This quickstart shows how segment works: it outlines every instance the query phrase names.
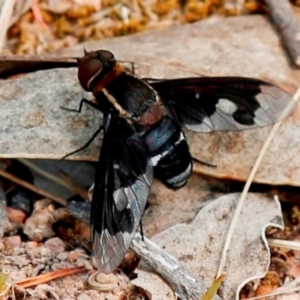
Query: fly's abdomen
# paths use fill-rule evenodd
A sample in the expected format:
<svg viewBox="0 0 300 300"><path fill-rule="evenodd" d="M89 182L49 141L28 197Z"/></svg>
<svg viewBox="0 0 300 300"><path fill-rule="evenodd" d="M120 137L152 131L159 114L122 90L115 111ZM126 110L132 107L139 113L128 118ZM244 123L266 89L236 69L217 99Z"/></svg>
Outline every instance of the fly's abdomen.
<svg viewBox="0 0 300 300"><path fill-rule="evenodd" d="M180 126L169 118L165 117L156 125L145 133L144 136L145 141L148 146L154 168L154 176L161 181L167 186L171 188L180 188L185 184L192 171L192 161L188 146L184 135L181 130Z"/></svg>
<svg viewBox="0 0 300 300"><path fill-rule="evenodd" d="M161 157L154 169L154 173L155 177L163 182L167 186L171 188L179 188L185 185L191 173L192 169L192 162L187 143L182 133L182 139L175 145L169 149L169 151L161 154Z"/></svg>

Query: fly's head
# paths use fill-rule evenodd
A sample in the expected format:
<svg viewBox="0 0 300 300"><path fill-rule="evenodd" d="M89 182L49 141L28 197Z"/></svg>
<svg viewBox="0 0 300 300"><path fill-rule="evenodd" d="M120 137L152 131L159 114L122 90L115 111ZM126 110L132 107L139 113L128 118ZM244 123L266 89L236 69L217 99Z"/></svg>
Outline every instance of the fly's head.
<svg viewBox="0 0 300 300"><path fill-rule="evenodd" d="M112 73L116 65L116 61L113 54L109 51L105 50L97 50L99 51L84 52L85 55L81 58L78 59L78 78L80 83L84 90L94 92L96 86L97 90L101 90L105 85L106 78Z"/></svg>

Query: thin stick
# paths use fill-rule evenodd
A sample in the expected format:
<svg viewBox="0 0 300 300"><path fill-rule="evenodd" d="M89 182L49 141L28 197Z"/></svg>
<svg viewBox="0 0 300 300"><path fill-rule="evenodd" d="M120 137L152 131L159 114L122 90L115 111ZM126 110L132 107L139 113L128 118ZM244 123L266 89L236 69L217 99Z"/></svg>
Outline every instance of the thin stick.
<svg viewBox="0 0 300 300"><path fill-rule="evenodd" d="M17 177L9 173L4 170L0 169L0 176L1 176L14 182L19 185L40 195L44 197L54 201L64 206L66 206L66 200L57 196L54 195L42 189L38 188L32 184L28 183L28 182Z"/></svg>
<svg viewBox="0 0 300 300"><path fill-rule="evenodd" d="M62 178L56 176L51 173L44 170L30 161L30 160L22 158L17 158L16 160L23 164L33 171L34 172L47 179L55 183L56 184L61 186L78 195L83 198L83 199L88 200L88 196L86 191L83 189L77 186L76 185L70 177L64 171L60 170L59 171L61 174Z"/></svg>
<svg viewBox="0 0 300 300"><path fill-rule="evenodd" d="M136 233L133 239L130 248L135 252L149 265L154 268L155 272L162 276L165 280L171 287L174 291L178 299L200 300L207 290L206 285L201 281L195 278L177 262L175 258L174 258L162 249L158 247L155 243L144 236L144 241L140 234ZM212 299L216 300L220 300L219 296L215 295Z"/></svg>
<svg viewBox="0 0 300 300"><path fill-rule="evenodd" d="M275 247L279 247L292 250L299 251L300 251L300 243L298 242L286 240L274 239L269 238L267 239L269 246Z"/></svg>
<svg viewBox="0 0 300 300"><path fill-rule="evenodd" d="M16 160L18 161L29 168L30 169L41 176L59 185L71 191L73 191L67 183L60 178L44 170L30 161L30 160L22 158L17 158Z"/></svg>
<svg viewBox="0 0 300 300"><path fill-rule="evenodd" d="M272 20L278 29L282 37L283 42L291 56L294 62L298 66L300 66L300 27L297 19L294 13L288 0L265 0L269 8Z"/></svg>
<svg viewBox="0 0 300 300"><path fill-rule="evenodd" d="M75 274L82 272L87 272L88 270L83 267L75 267L73 268L56 270L51 272L28 278L15 282L13 283L24 288L31 287L39 284L46 283L52 280L63 277Z"/></svg>
<svg viewBox="0 0 300 300"><path fill-rule="evenodd" d="M239 216L243 206L245 200L251 184L255 176L263 158L273 138L281 125L282 120L274 125L267 138L261 150L251 171L249 175L245 185L238 203L233 217L230 225L225 243L222 254L218 270L216 277L219 277L224 271L226 264L227 260L227 256L235 227ZM294 102L292 102L283 110L283 115L286 115L292 105L294 105ZM297 101L300 96L300 87L295 94L293 98Z"/></svg>
<svg viewBox="0 0 300 300"><path fill-rule="evenodd" d="M31 0L31 9L33 13L34 17L39 24L45 28L47 28L47 25L43 19L42 14L41 16L41 12L38 6L38 4L36 0Z"/></svg>
<svg viewBox="0 0 300 300"><path fill-rule="evenodd" d="M270 298L274 299L274 295L275 296L286 294L289 294L294 292L298 292L300 289L300 287L294 287L296 288L291 288L283 289L279 288L273 292L271 293L258 296L249 298L246 300L250 300L265 299ZM290 299L295 299L293 298L287 298Z"/></svg>

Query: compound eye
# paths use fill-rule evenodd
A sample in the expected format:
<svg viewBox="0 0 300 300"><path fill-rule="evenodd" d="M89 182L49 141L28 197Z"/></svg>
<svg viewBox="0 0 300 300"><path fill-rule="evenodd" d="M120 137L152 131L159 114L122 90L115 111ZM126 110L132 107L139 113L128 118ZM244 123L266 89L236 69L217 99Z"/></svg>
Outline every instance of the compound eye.
<svg viewBox="0 0 300 300"><path fill-rule="evenodd" d="M78 79L83 89L87 91L91 91L92 83L93 79L99 75L103 69L103 63L96 57L91 57L85 56L83 59L78 61Z"/></svg>
<svg viewBox="0 0 300 300"><path fill-rule="evenodd" d="M111 51L103 50L99 50L96 52L105 58L105 59L109 61L113 61L115 59L113 53L109 52Z"/></svg>

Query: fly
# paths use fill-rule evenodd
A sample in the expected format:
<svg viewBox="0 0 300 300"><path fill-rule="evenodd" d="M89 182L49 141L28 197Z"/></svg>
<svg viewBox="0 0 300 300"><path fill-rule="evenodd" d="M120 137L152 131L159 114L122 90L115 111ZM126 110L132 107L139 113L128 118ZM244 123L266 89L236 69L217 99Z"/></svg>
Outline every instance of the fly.
<svg viewBox="0 0 300 300"><path fill-rule="evenodd" d="M53 59L39 59L17 60L8 57L1 63L0 76L2 78L16 74L22 71L30 71L60 67L69 67L78 66L78 78L82 87L93 94L95 101L81 100L78 113L85 102L103 113L103 123L88 142L74 153L88 146L101 130L105 132L96 171L91 213L91 222L93 238L93 250L100 271L107 273L114 271L122 261L140 222L147 200L154 176L170 188L176 189L185 185L192 171L192 158L182 128L185 127L192 131L203 132L241 130L269 125L283 119L293 111L296 105L291 95L276 86L258 79L237 77L220 77L186 78L163 80L140 78L119 64L112 53L106 50L86 52L83 57L77 60L63 58Z"/></svg>
<svg viewBox="0 0 300 300"><path fill-rule="evenodd" d="M100 271L110 273L118 267L130 245L142 217L153 178L157 178L169 188L177 189L185 185L192 171L192 159L182 127L198 132L207 132L225 130L240 130L264 126L277 122L291 113L296 105L292 97L285 91L267 82L253 78L227 77L185 78L166 80L141 79L121 66L109 50L85 52L84 58L78 59L78 78L83 89L92 93L95 101L81 100L79 111L85 102L103 113L103 122L93 138L102 130L104 131L103 143L97 166L91 212L91 223L93 234L93 249ZM284 112L288 106L288 111Z"/></svg>

